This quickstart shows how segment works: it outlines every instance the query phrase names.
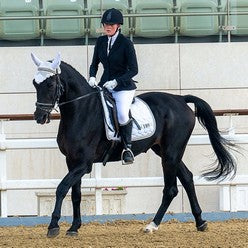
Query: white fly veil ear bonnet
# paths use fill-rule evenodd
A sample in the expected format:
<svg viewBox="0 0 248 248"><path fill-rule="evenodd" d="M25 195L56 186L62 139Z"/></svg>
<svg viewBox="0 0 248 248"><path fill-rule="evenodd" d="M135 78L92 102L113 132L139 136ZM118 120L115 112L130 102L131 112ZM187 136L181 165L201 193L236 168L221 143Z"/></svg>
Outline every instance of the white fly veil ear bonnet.
<svg viewBox="0 0 248 248"><path fill-rule="evenodd" d="M62 73L61 72L60 68L61 58L60 53L57 54L55 58L52 62L47 62L49 61L44 62L42 61L32 53L31 52L31 57L33 61L36 65L38 67L38 71L36 73L34 77L35 82L39 84L46 80L48 78L54 75Z"/></svg>

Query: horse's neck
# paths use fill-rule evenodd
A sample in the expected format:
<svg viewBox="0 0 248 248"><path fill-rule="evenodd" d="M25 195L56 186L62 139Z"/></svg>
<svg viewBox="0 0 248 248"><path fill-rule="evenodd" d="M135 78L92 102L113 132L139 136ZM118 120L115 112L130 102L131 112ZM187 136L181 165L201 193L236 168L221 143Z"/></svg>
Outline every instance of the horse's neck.
<svg viewBox="0 0 248 248"><path fill-rule="evenodd" d="M75 79L62 74L62 82L64 89L64 93L62 97L62 100L67 101L69 101L74 99L78 97L89 93L93 91L93 90L87 83L87 81L83 78L80 80L76 78Z"/></svg>

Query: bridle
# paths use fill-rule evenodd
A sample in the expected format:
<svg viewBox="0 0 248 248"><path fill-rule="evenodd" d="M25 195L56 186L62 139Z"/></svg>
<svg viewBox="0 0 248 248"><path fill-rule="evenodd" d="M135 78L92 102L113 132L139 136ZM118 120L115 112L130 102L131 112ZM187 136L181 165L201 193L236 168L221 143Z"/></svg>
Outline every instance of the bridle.
<svg viewBox="0 0 248 248"><path fill-rule="evenodd" d="M39 109L44 111L48 113L51 113L52 110L55 109L54 107L57 102L58 102L60 97L64 91L64 88L62 84L58 73L58 69L55 71L51 69L43 67L39 67L38 70L39 71L43 71L51 73L55 75L56 79L56 87L52 103L45 103L36 101L36 107Z"/></svg>
<svg viewBox="0 0 248 248"><path fill-rule="evenodd" d="M87 97L94 94L98 93L100 91L95 91L76 98L71 100L59 103L59 100L61 96L64 92L64 87L62 83L61 82L60 77L57 68L56 71L55 71L51 69L43 67L39 67L38 70L39 71L44 71L52 73L56 76L56 87L52 103L47 103L39 102L37 101L35 105L37 106L35 107L46 112L49 114L50 114L52 110L58 111L55 107L56 103L58 107L62 106Z"/></svg>

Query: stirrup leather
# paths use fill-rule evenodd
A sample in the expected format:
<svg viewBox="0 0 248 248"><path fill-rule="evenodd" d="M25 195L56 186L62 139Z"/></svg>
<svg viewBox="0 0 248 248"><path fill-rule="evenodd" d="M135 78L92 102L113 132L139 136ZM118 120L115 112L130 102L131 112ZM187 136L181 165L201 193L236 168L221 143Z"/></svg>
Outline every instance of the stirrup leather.
<svg viewBox="0 0 248 248"><path fill-rule="evenodd" d="M134 155L131 149L130 148L127 148L123 149L123 150L121 154L121 158L122 162L123 165L130 164L134 162ZM133 160L132 162L125 162L123 158L124 151L125 152L129 152L130 153Z"/></svg>

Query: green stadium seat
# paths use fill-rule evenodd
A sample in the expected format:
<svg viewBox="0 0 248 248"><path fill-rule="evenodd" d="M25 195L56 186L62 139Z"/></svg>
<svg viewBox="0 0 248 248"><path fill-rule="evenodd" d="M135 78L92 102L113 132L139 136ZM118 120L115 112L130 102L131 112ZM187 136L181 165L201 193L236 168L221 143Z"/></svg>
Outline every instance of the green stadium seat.
<svg viewBox="0 0 248 248"><path fill-rule="evenodd" d="M230 15L230 25L235 26L237 30L231 31L232 36L233 35L241 36L245 35L248 35L248 15ZM239 12L248 12L248 1L246 0L230 0L230 11ZM225 18L225 25L227 25L227 18Z"/></svg>
<svg viewBox="0 0 248 248"><path fill-rule="evenodd" d="M101 2L98 0L90 0L92 1L88 1L89 6L88 7L90 11L90 14L94 15L98 15L103 13L106 10L111 8L115 8L121 11L123 15L128 13L128 0L117 0L119 1L113 0L103 0L102 5L101 7ZM99 37L102 33L103 31L100 18L92 18L90 21L90 37L95 37L93 38ZM129 34L129 22L128 18L124 18L124 25L122 25L121 30L121 31L123 35L128 36Z"/></svg>
<svg viewBox="0 0 248 248"><path fill-rule="evenodd" d="M47 19L45 23L45 35L50 38L57 39L71 39L83 37L85 34L85 19L81 18L82 19ZM82 1L76 0L43 0L43 5L44 11L46 16L76 16L83 15L83 10L84 10L83 6Z"/></svg>
<svg viewBox="0 0 248 248"><path fill-rule="evenodd" d="M172 15L171 17L135 17L135 22L134 20L135 26L135 35L136 37L140 37L155 38L168 36L174 34L174 23ZM150 1L136 0L133 7L135 11L135 13L140 14L149 14L172 13L173 3L172 1L168 0L156 0Z"/></svg>
<svg viewBox="0 0 248 248"><path fill-rule="evenodd" d="M8 40L27 40L36 38L40 36L40 31L39 20L2 20L0 23L0 38ZM30 17L39 15L39 5L38 0L21 0L15 1L5 0L1 0L0 9L0 17Z"/></svg>
<svg viewBox="0 0 248 248"><path fill-rule="evenodd" d="M219 20L217 14L216 16L212 15L214 16L184 16L180 17L180 35L187 36L198 37L212 35L217 35L219 32ZM214 13L218 12L218 5L215 1L207 0L182 0L180 6L180 11L184 13L192 13L196 12L205 13Z"/></svg>

